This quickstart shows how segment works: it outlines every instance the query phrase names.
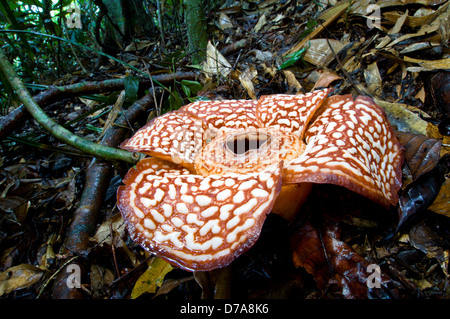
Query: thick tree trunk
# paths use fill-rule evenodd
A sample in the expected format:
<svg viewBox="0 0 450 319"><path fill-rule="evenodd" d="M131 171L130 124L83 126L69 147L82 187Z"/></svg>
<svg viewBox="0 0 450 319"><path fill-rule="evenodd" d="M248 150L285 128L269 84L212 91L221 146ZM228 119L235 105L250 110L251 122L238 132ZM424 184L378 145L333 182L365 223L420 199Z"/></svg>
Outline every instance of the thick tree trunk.
<svg viewBox="0 0 450 319"><path fill-rule="evenodd" d="M192 63L197 64L203 61L206 55L206 49L208 37L207 34L207 27L205 14L204 7L205 9L205 4L203 0L184 0L185 23L186 23L189 42L190 49L192 52Z"/></svg>

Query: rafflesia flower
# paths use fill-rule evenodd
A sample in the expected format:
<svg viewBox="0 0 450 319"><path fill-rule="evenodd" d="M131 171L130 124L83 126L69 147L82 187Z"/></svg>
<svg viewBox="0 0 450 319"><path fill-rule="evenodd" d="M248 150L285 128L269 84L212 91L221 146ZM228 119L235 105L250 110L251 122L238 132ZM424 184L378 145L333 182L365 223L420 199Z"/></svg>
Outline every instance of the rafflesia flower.
<svg viewBox="0 0 450 319"><path fill-rule="evenodd" d="M190 271L205 271L227 265L252 246L258 237L267 214L272 211L290 218L307 195L310 183L327 183L343 186L384 206L395 205L398 200L397 192L401 185L402 147L396 139L383 111L369 98L360 96L355 99L350 95L327 97L331 90L325 89L302 95L290 95L280 94L264 96L257 100L198 101L154 119L121 144L121 148L135 152L141 152L151 156L141 161L126 174L118 191L118 205L132 239L149 251L177 266Z"/></svg>

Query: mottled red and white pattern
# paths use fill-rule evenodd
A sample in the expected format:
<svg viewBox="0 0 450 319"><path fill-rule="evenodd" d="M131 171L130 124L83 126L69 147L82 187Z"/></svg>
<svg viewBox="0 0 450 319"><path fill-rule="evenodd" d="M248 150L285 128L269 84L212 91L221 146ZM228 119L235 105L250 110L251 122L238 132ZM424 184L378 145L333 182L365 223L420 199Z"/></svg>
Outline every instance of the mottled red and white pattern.
<svg viewBox="0 0 450 319"><path fill-rule="evenodd" d="M184 169L180 166L175 172L169 170L166 174L153 175L153 165L159 164L152 159L143 159L144 164L130 170L124 179L125 186L120 186L118 192L118 205L132 238L148 250L178 266L188 270L204 271L227 265L250 247L257 239L266 216L270 211L281 188L281 167L279 163L263 171L251 174L233 174L205 176L179 173Z"/></svg>
<svg viewBox="0 0 450 319"><path fill-rule="evenodd" d="M266 216L271 210L283 184L310 182L340 185L369 198L382 205L395 205L399 199L397 193L401 185L401 168L403 160L403 151L383 111L369 98L361 96L355 99L350 95L326 97L332 90L326 89L302 95L288 95L282 94L263 96L257 101L232 100L222 101L202 101L193 103L154 119L121 145L125 149L154 156L140 162L127 173L118 192L118 205L133 239L146 249L187 270L208 270L225 266L251 246L257 239Z"/></svg>
<svg viewBox="0 0 450 319"><path fill-rule="evenodd" d="M305 152L296 159L288 163L284 171L284 180L288 183L311 182L336 184L350 189L384 205L395 205L398 200L397 192L401 185L402 147L396 139L382 109L375 105L371 99L366 97L358 97L355 101L351 95L334 96L327 99L323 107L323 111L311 125L306 134L306 142L307 146Z"/></svg>

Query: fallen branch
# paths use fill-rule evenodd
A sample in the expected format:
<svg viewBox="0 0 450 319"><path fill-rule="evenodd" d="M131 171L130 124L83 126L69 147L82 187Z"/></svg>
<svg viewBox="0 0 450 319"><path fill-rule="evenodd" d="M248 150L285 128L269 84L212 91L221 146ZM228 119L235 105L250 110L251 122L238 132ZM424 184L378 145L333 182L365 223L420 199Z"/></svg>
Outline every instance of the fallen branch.
<svg viewBox="0 0 450 319"><path fill-rule="evenodd" d="M94 235L99 218L100 209L109 183L113 168L110 163L102 161L98 161L94 159L88 169L86 176L85 188L79 205L73 216L72 221L66 235L63 255L68 254L70 259L73 255L83 257L87 257L90 251L89 238ZM128 122L135 122L139 117L143 116L150 105L154 104L153 98L148 94L141 99L137 101L116 121L114 125L107 129L101 143L103 146L115 147L124 139L127 131L126 127ZM59 299L75 299L82 298L83 294L82 290L68 287L66 283L68 278L72 274L65 269L62 269L59 273L53 289L52 297ZM90 272L86 258L78 258L76 263L84 273ZM68 268L68 264L64 268Z"/></svg>
<svg viewBox="0 0 450 319"><path fill-rule="evenodd" d="M47 131L58 139L90 155L108 160L116 160L125 161L131 163L136 163L140 158L139 154L126 151L110 147L106 147L95 143L80 137L72 133L68 130L58 124L45 113L35 102L7 59L2 50L0 48L0 69L23 104L38 123L44 127Z"/></svg>
<svg viewBox="0 0 450 319"><path fill-rule="evenodd" d="M117 79L101 81L85 82L59 87L51 86L46 90L40 93L34 97L35 102L42 108L55 102L63 98L74 97L96 93L102 93L123 90L125 86L125 78ZM21 105L0 120L0 140L7 136L12 130L22 124L30 115L25 106ZM176 73L156 75L151 78L140 78L139 83L140 89L143 90L150 88L152 85L152 80L156 83L169 84L175 81L188 80L192 80L197 77L197 73L191 72L176 72Z"/></svg>

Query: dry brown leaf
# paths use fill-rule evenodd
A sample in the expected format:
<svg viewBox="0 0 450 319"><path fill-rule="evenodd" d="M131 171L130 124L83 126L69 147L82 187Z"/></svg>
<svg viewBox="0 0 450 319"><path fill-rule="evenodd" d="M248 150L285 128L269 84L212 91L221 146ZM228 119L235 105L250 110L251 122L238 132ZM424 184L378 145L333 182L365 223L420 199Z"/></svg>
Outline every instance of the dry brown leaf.
<svg viewBox="0 0 450 319"><path fill-rule="evenodd" d="M91 292L94 298L101 298L103 294L102 290L114 280L115 276L113 272L109 269L93 264L91 267L90 274Z"/></svg>
<svg viewBox="0 0 450 319"><path fill-rule="evenodd" d="M291 90L294 92L300 92L302 88L301 84L299 83L294 74L294 73L288 70L282 70L283 73L286 78L287 84L290 90Z"/></svg>
<svg viewBox="0 0 450 319"><path fill-rule="evenodd" d="M423 222L413 226L410 230L409 234L410 242L414 247L420 250L427 255L428 258L435 258L439 263L444 273L448 276L448 271L449 259L448 250L447 252L442 248L446 246L445 240L424 223Z"/></svg>
<svg viewBox="0 0 450 319"><path fill-rule="evenodd" d="M395 24L391 30L389 31L387 36L383 38L383 39L376 47L376 49L381 49L383 48L390 43L392 39L388 35L399 33L405 22L408 16L408 10L406 10L406 12L395 20Z"/></svg>
<svg viewBox="0 0 450 319"><path fill-rule="evenodd" d="M203 65L203 72L210 76L213 75L218 75L226 77L230 74L232 67L230 63L226 59L212 44L212 43L208 41L206 55L206 59Z"/></svg>
<svg viewBox="0 0 450 319"><path fill-rule="evenodd" d="M189 277L177 279L166 279L158 290L153 298L155 298L158 296L163 295L168 293L178 286L186 282L194 279L194 275Z"/></svg>
<svg viewBox="0 0 450 319"><path fill-rule="evenodd" d="M7 218L17 222L22 223L25 219L27 215L30 206L30 202L25 200L23 197L13 196L8 196L4 198L0 198L0 213L4 213Z"/></svg>
<svg viewBox="0 0 450 319"><path fill-rule="evenodd" d="M257 33L265 26L267 22L266 15L267 14L263 13L258 20L258 21L255 26L254 25L253 31Z"/></svg>
<svg viewBox="0 0 450 319"><path fill-rule="evenodd" d="M136 51L144 49L155 44L155 43L151 41L147 41L143 40L145 41L134 42L136 41L133 42L124 49L126 53L127 52Z"/></svg>
<svg viewBox="0 0 450 319"><path fill-rule="evenodd" d="M226 30L224 29L232 28L233 26L233 24L231 20L226 14L222 12L220 15L219 19L218 24L221 30Z"/></svg>
<svg viewBox="0 0 450 319"><path fill-rule="evenodd" d="M416 59L407 57L403 57L405 62L415 63L419 65L421 69L417 68L413 68L415 69L408 68L408 70L417 72L418 71L427 71L443 69L442 70L450 69L450 58L443 59L437 60L426 60Z"/></svg>
<svg viewBox="0 0 450 319"><path fill-rule="evenodd" d="M246 90L248 94L252 99L256 100L257 98L252 80L257 76L257 71L253 66L247 68L240 74L239 75L239 79L242 85Z"/></svg>
<svg viewBox="0 0 450 319"><path fill-rule="evenodd" d="M120 214L116 214L100 225L97 230L96 233L90 240L96 242L100 246L105 245L103 244L113 245L111 234L113 231L115 240L114 242L114 246L121 247L123 243L121 239L125 232L125 225L123 220Z"/></svg>
<svg viewBox="0 0 450 319"><path fill-rule="evenodd" d="M335 57L338 53L345 45L341 42L337 40L330 39L314 39L309 41L307 45L306 44L307 49L303 57L303 60L314 65L321 67L328 65Z"/></svg>
<svg viewBox="0 0 450 319"><path fill-rule="evenodd" d="M397 132L396 136L399 141L405 148L405 160L412 176L412 181L413 181L434 168L440 159L440 151L442 144L440 140L429 138L423 135L419 135L409 132Z"/></svg>
<svg viewBox="0 0 450 319"><path fill-rule="evenodd" d="M7 294L15 290L29 287L35 283L40 280L44 272L43 270L37 267L33 266L29 264L22 264L9 268L0 274L0 296Z"/></svg>
<svg viewBox="0 0 450 319"><path fill-rule="evenodd" d="M285 56L291 53L299 51L304 46L312 39L316 37L332 23L337 19L348 9L349 1L341 1L334 6L327 10L322 13L318 18L320 20L325 20L321 24L316 27L316 29L294 46L283 55Z"/></svg>
<svg viewBox="0 0 450 319"><path fill-rule="evenodd" d="M302 267L313 276L319 289L323 292L333 290L333 285L344 298L353 299L370 298L375 296L383 297L387 287L392 295L397 295L396 288L391 288L392 284L391 279L381 272L380 284L384 289L370 288L368 284L369 278L371 274L368 270L369 263L344 242L340 241L333 226L323 225L324 232L320 233L311 223L305 223L298 231L293 239L293 262L296 267Z"/></svg>
<svg viewBox="0 0 450 319"><path fill-rule="evenodd" d="M382 92L382 84L383 84L381 76L376 62L370 63L364 71L364 75L367 87L371 94L375 96L380 96Z"/></svg>
<svg viewBox="0 0 450 319"><path fill-rule="evenodd" d="M103 127L102 133L100 134L99 139L103 137L106 132L116 120L119 114L119 113L122 109L123 103L125 102L126 94L125 90L122 90L117 99L114 105L110 111L109 111L107 119Z"/></svg>
<svg viewBox="0 0 450 319"><path fill-rule="evenodd" d="M322 87L326 88L327 87L333 82L337 80L342 79L343 78L336 73L337 72L326 70L322 70L320 73L319 79L316 81L314 86L312 90L310 91L314 91L317 88Z"/></svg>
<svg viewBox="0 0 450 319"><path fill-rule="evenodd" d="M447 11L449 7L449 3L442 6L437 10L430 10L433 11L429 14L426 14L427 11L422 11L423 14L420 14L412 16L407 16L404 23L405 26L416 28L417 27L422 27L428 25L432 25L442 14L447 15ZM398 21L396 20L401 17L399 13L394 11L384 13L384 18L389 21L394 22ZM439 24L439 21L436 22ZM429 10L431 9L426 9Z"/></svg>

